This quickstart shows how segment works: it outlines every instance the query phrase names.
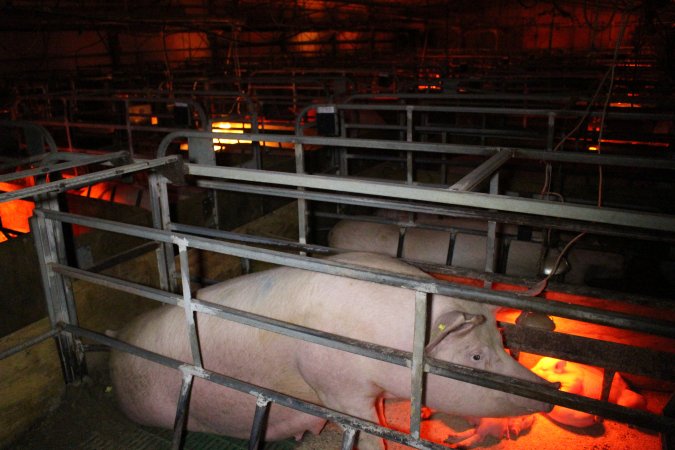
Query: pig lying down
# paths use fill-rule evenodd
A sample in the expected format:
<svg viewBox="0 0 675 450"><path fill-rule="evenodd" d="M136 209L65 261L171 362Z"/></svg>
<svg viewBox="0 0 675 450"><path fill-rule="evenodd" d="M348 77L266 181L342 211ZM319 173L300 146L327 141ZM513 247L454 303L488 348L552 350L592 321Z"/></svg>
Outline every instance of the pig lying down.
<svg viewBox="0 0 675 450"><path fill-rule="evenodd" d="M551 382L559 382L563 391L600 400L602 389L603 371L595 367L548 357L543 357L531 370ZM630 389L628 385L618 373L613 378L609 396L609 401L626 407L646 410L646 401L644 397ZM599 416L559 406L555 406L546 416L561 424L577 427L589 427L599 422Z"/></svg>
<svg viewBox="0 0 675 450"><path fill-rule="evenodd" d="M204 368L377 423L376 401L379 397L405 398L410 396L410 369L265 331L206 315L197 314ZM197 298L303 326L412 352L415 293L411 290L289 268L278 268L237 278L200 290ZM427 353L433 358L491 371L534 382L548 383L519 364L504 351L492 307L435 294L431 301L430 320L433 327L444 330ZM182 375L177 371L125 353L113 352L111 356L111 376L120 408L133 420L145 425L172 428ZM428 407L450 414L480 417L516 416L551 409L549 404L429 374L424 402ZM255 397L196 378L189 405L187 429L244 438L249 438L256 401ZM121 340L182 361L191 361L183 308L162 307L139 317L118 333ZM302 436L305 431L318 433L325 423L324 419L272 404L265 435L268 441ZM415 268L387 256L351 252L332 259L398 273L432 278ZM362 433L358 445L361 450L385 448L381 439Z"/></svg>

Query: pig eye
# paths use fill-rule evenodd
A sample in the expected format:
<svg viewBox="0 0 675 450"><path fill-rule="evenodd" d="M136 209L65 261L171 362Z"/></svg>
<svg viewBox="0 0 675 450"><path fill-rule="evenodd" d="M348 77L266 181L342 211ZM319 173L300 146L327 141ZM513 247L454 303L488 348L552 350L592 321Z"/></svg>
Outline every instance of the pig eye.
<svg viewBox="0 0 675 450"><path fill-rule="evenodd" d="M481 355L479 354L475 354L471 356L474 361L479 361L481 359Z"/></svg>

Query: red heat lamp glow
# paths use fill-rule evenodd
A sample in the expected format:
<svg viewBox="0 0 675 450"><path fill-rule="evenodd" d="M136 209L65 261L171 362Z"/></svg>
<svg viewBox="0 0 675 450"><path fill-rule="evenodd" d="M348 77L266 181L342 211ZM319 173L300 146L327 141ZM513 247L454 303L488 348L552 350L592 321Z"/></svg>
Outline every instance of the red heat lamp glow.
<svg viewBox="0 0 675 450"><path fill-rule="evenodd" d="M71 194L106 201L135 206L138 195L138 189L125 184L119 184L108 182L103 182L90 186L68 191ZM32 201L19 199L0 203L0 218L3 228L21 233L30 233L29 219L32 215L35 206ZM0 192L10 192L24 188L27 186L10 183L0 182ZM86 232L86 228L74 225L73 230L76 236ZM8 240L7 234L13 234L9 232L0 232L0 243ZM76 175L64 173L62 177L66 179ZM34 185L31 178L27 185Z"/></svg>
<svg viewBox="0 0 675 450"><path fill-rule="evenodd" d="M675 339L671 339L653 335L648 335L627 330L598 325L557 317L551 317L556 325L556 331L575 335L642 347L671 351L675 353ZM675 321L675 312L640 305L617 302L593 297L546 290L541 296L547 300L592 307L605 310ZM435 278L469 286L483 287L483 281L471 278L431 273ZM507 308L500 308L497 313L497 320L509 323L515 323L515 319L520 315L521 311ZM498 282L493 282L492 289L497 291L516 292L527 291L528 287L524 286Z"/></svg>
<svg viewBox="0 0 675 450"><path fill-rule="evenodd" d="M448 440L448 436L468 440L461 442L471 447L481 448L494 445L494 439L503 440L499 448L528 448L532 448L532 439L539 443L543 440L557 442L562 438L566 439L568 448L588 448L587 436L561 427L553 421L546 420L542 417L522 416L509 419L482 419L476 424L477 418L465 418L445 415L423 408L420 434L423 439L448 447L457 448L451 444L457 440ZM644 335L637 333L555 317L556 331L610 341L675 352L675 340ZM636 313L648 317L666 318L675 321L675 313L651 308L645 306L620 303L610 303L605 299L556 292L546 291L543 296L548 300L590 306L617 311ZM410 404L409 400L391 399L378 399L375 404L380 424L388 428L407 433L410 429ZM630 437L614 433L604 432L601 437L606 448L614 448L613 440L618 439L625 445L624 439L641 439L642 448L657 449L659 438L652 439L650 435ZM483 287L484 282L478 279L431 273L436 278L470 286ZM497 312L497 320L513 323L522 311L503 308ZM495 282L491 288L500 291L525 291L526 287L512 284ZM529 367L533 366L540 356L521 353L520 362ZM386 441L386 450L406 450L411 448L402 444ZM504 420L514 420L517 426L525 418L529 418L529 423L514 427ZM535 361L530 364L523 360L525 356L533 356ZM617 449L626 447L616 442ZM485 437L492 440L483 442ZM588 395L584 392L577 395Z"/></svg>
<svg viewBox="0 0 675 450"><path fill-rule="evenodd" d="M33 214L34 202L19 199L0 203L0 217L3 228L16 231L22 233L28 233L30 230L28 220ZM10 183L0 182L0 191L7 192L11 192L26 187ZM0 232L0 242L8 241L8 238L5 232Z"/></svg>

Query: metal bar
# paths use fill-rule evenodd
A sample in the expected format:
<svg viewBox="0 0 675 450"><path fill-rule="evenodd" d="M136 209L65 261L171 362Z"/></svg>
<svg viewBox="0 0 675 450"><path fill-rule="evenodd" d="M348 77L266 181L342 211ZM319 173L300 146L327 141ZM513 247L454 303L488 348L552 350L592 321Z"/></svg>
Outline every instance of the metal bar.
<svg viewBox="0 0 675 450"><path fill-rule="evenodd" d="M286 395L207 370L187 365L183 362L157 353L146 350L89 330L64 324L62 328L66 331L128 353L174 369L184 371L189 370L192 374L208 381L252 395L256 397L262 395L280 405L335 422L396 442L414 447L423 450L447 450L447 447L429 442L415 440L409 434L400 432L382 427L365 420L321 406L306 402L300 399Z"/></svg>
<svg viewBox="0 0 675 450"><path fill-rule="evenodd" d="M487 231L486 235L487 239L486 243L485 264L485 273L493 273L496 271L497 261L499 256L498 251L497 222L493 220L487 221ZM499 194L499 171L492 176L490 183L490 194ZM490 281L485 281L483 287L487 288L491 288L492 284Z"/></svg>
<svg viewBox="0 0 675 450"><path fill-rule="evenodd" d="M308 215L308 207L307 203L304 199L300 198L298 200L298 219L299 235L298 242L306 245L309 232ZM305 170L303 144L297 141L294 146L295 153L296 173L300 174L304 174ZM298 187L299 192L305 190L299 187Z"/></svg>
<svg viewBox="0 0 675 450"><path fill-rule="evenodd" d="M577 97L554 95L528 94L504 94L506 93L490 94L444 93L423 94L425 93L396 93L394 94L354 94L345 99L342 104L350 104L356 100L380 100L383 98L389 99L414 100L438 100L445 102L452 100L490 100L502 102L506 100L511 100L537 102L557 102L563 104L567 104Z"/></svg>
<svg viewBox="0 0 675 450"><path fill-rule="evenodd" d="M76 325L77 321L72 303L72 298L68 298L71 291L66 289L63 277L52 270L51 265L67 262L63 245L62 228L59 223L43 216L34 214L30 221L33 232L37 251L42 257L38 259L46 303L52 329L60 322ZM56 339L65 383L72 383L78 381L83 374L84 366L81 357L78 353L76 340L69 334L57 334ZM58 208L58 203L55 198L41 202L44 207Z"/></svg>
<svg viewBox="0 0 675 450"><path fill-rule="evenodd" d="M159 145L157 157L165 156L169 145L175 140L181 138L197 137L284 143L298 143L321 146L332 146L350 148L378 149L396 151L407 151L446 154L453 154L485 156L491 156L501 150L511 150L515 153L514 157L542 161L553 161L599 165L651 168L669 170L675 170L675 161L667 158L650 158L628 157L600 154L593 154L577 152L553 152L542 150L533 150L520 148L434 143L412 142L385 140L304 136L247 133L241 134L205 132L195 131L176 131L166 135Z"/></svg>
<svg viewBox="0 0 675 450"><path fill-rule="evenodd" d="M669 337L675 337L675 328L671 322L652 318L637 317L626 314L578 305L570 305L563 302L548 300L536 297L532 298L508 292L486 291L480 288L377 270L333 260L323 260L266 249L260 249L233 243L227 243L205 238L175 233L134 225L45 210L36 209L35 214L66 222L114 232L122 232L133 236L165 242L180 242L190 247L297 268L385 284L430 293L462 298L478 302L548 314L605 325L647 332Z"/></svg>
<svg viewBox="0 0 675 450"><path fill-rule="evenodd" d="M194 365L200 368L203 367L200 344L195 321L195 315L192 303L192 299L190 283L188 254L187 243L179 239L175 239L174 242L179 248L180 269L181 275L183 298L183 306L185 314L189 341Z"/></svg>
<svg viewBox="0 0 675 450"><path fill-rule="evenodd" d="M195 226L176 223L171 223L170 227L171 231L221 239L231 240L239 242L245 242L254 244L271 245L299 250L301 251L315 253L335 253L335 250L329 247L312 244L302 244L293 240L289 240L250 235L246 234Z"/></svg>
<svg viewBox="0 0 675 450"><path fill-rule="evenodd" d="M568 230L578 232L585 231L590 233L666 242L675 242L675 235L663 232L650 232L607 225L560 219L556 219L543 216L533 216L487 210L470 209L465 207L433 206L393 200L382 200L373 198L342 194L334 194L278 188L272 190L268 188L254 185L205 180L198 180L197 185L201 187L274 196L294 198L301 198L326 202L364 206L373 208L396 209L404 211L485 220L495 220L501 223L508 223ZM356 220L365 220L361 216Z"/></svg>
<svg viewBox="0 0 675 450"><path fill-rule="evenodd" d="M409 109L416 112L448 112L474 114L489 114L538 116L547 117L551 113L555 113L558 117L567 118L571 118L582 117L586 115L586 111L581 111L560 109L527 108L472 106L445 106L423 105L395 104L347 104L341 103L332 105L341 110L361 110L384 111L403 111ZM617 112L613 111L606 114L608 118L628 120L642 119L651 120L673 120L673 114L645 113L635 113ZM589 116L596 117L600 117L603 113L596 111L589 113ZM313 104L308 108L316 108L327 105L318 104Z"/></svg>
<svg viewBox="0 0 675 450"><path fill-rule="evenodd" d="M149 299L172 305L182 305L182 296L151 287L138 284L124 280L60 264L50 264L53 271L62 275L103 286L107 288L111 288L134 295L138 295Z"/></svg>
<svg viewBox="0 0 675 450"><path fill-rule="evenodd" d="M10 161L0 165L0 171L4 171L9 169L13 169L20 166L28 164L32 164L40 161L47 158L49 154L39 154L41 155L36 155L25 158L17 159L6 158L8 159L3 158L3 161Z"/></svg>
<svg viewBox="0 0 675 450"><path fill-rule="evenodd" d="M603 416L611 419L635 424L657 430L669 430L675 427L675 418L662 416L560 391L550 386L540 385L502 375L438 360L429 357L424 366L426 372L510 393L540 400ZM377 426L373 423L291 397L204 369L198 368L166 356L146 350L83 328L66 324L60 324L64 331L86 338L111 347L181 371L189 371L200 378L256 396L262 395L276 403L355 428L383 438L418 448L428 448L442 450L446 447L424 441L420 443L409 435ZM392 350L411 358L411 353L398 351Z"/></svg>
<svg viewBox="0 0 675 450"><path fill-rule="evenodd" d="M604 368L603 372L602 387L601 392L600 399L604 401L609 401L609 397L612 384L616 372L612 370Z"/></svg>
<svg viewBox="0 0 675 450"><path fill-rule="evenodd" d="M0 360L8 358L15 354L19 353L28 348L38 344L52 337L56 336L59 331L55 329L51 329L50 331L29 339L23 342L16 346L10 348L0 353Z"/></svg>
<svg viewBox="0 0 675 450"><path fill-rule="evenodd" d="M183 446L184 436L187 420L190 395L192 387L194 375L188 370L182 370L182 382L179 397L177 404L176 412L173 430L172 450L181 450Z"/></svg>
<svg viewBox="0 0 675 450"><path fill-rule="evenodd" d="M507 323L499 323L504 332L505 344L509 348L582 363L599 365L610 369L667 380L674 379L673 368L675 364L672 354L576 336L533 329L524 330ZM330 334L199 300L194 300L194 310L246 325L306 341L400 365L411 365L411 362L390 352L387 348ZM182 300L179 296L145 286L61 265L54 265L53 270L60 274L131 294L141 296L168 304L182 306Z"/></svg>
<svg viewBox="0 0 675 450"><path fill-rule="evenodd" d="M157 229L168 230L171 224L170 211L168 200L167 181L163 175L155 173L150 173L148 179L149 192L153 227ZM168 243L163 243L157 248L156 253L160 287L165 290L177 291L177 284L174 249L172 244Z"/></svg>
<svg viewBox="0 0 675 450"><path fill-rule="evenodd" d="M295 174L267 171L258 171L246 169L188 164L187 169L190 175L220 178L236 181L276 184L290 186L353 193L367 192L371 195L437 203L445 205L467 206L501 211L550 216L559 218L598 222L607 224L675 232L675 217L661 214L648 214L610 208L601 208L579 205L562 204L540 200L531 200L507 196L468 192L451 191L444 189L397 184L389 182L348 179L318 175Z"/></svg>
<svg viewBox="0 0 675 450"><path fill-rule="evenodd" d="M546 151L553 151L553 143L555 130L556 112L549 112L548 115L547 126L547 130Z"/></svg>
<svg viewBox="0 0 675 450"><path fill-rule="evenodd" d="M407 106L405 110L406 114L406 142L413 142L413 109ZM414 177L414 169L413 154L410 150L406 154L406 163L407 183L412 185Z"/></svg>
<svg viewBox="0 0 675 450"><path fill-rule="evenodd" d="M492 156L449 188L450 190L461 191L473 191L482 182L493 175L495 171L499 170L503 165L513 157L513 151L509 150L501 150L501 151Z"/></svg>
<svg viewBox="0 0 675 450"><path fill-rule="evenodd" d="M512 378L511 385L503 385L498 388L496 383L487 377L474 380L474 384L515 394L525 396L526 391L539 391L536 397L534 395L529 398L536 398L541 401L553 403L566 407L602 416L606 418L619 421L661 430L668 430L675 426L675 418L656 415L645 411L628 408L623 406L565 392L528 383L520 379ZM470 382L474 369L431 358L425 364L425 370L432 374L441 375L461 381Z"/></svg>
<svg viewBox="0 0 675 450"><path fill-rule="evenodd" d="M356 442L357 433L356 429L350 427L346 427L343 432L343 438L341 444L341 450L352 450Z"/></svg>
<svg viewBox="0 0 675 450"><path fill-rule="evenodd" d="M156 242L147 242L123 251L122 251L91 266L85 268L90 271L95 272L100 272L123 263L152 251L156 251L158 246Z"/></svg>
<svg viewBox="0 0 675 450"><path fill-rule="evenodd" d="M500 327L504 329L504 335L507 347L587 364L597 364L600 360L601 366L621 371L663 379L672 379L675 362L670 354L634 348L629 346L574 336L529 329L525 331L506 323L500 323ZM196 300L195 310L218 316L225 319L317 343L350 352L377 358L376 352L364 353L358 343L343 339L339 336L325 335L302 327L298 327L268 319ZM180 296L145 286L57 264L52 267L54 271L63 275L154 300L173 305L180 305L182 300ZM401 363L400 359L386 359L386 362ZM622 355L618 360L611 359L611 355Z"/></svg>
<svg viewBox="0 0 675 450"><path fill-rule="evenodd" d="M424 351L427 328L428 293L416 291L415 296L415 309L414 332L411 371L411 399L410 422L410 432L413 437L420 439L421 415L422 400L424 396Z"/></svg>
<svg viewBox="0 0 675 450"><path fill-rule="evenodd" d="M549 281L549 291L582 296L594 297L598 299L604 299L644 305L650 305L656 308L662 307L667 309L673 305L671 299L614 291L581 285L574 285L553 281ZM419 261L405 261L416 266L426 272L434 274L446 274L479 280L497 282L515 285L519 285L526 288L529 288L541 280L533 278L515 276L499 274L495 273L491 274L480 271L458 267L427 263Z"/></svg>
<svg viewBox="0 0 675 450"><path fill-rule="evenodd" d="M256 407L254 415L253 423L250 435L248 447L249 450L258 450L263 442L263 437L265 432L267 419L271 405L271 401L262 395L259 395L256 401Z"/></svg>
<svg viewBox="0 0 675 450"><path fill-rule="evenodd" d="M94 156L90 156L85 159L69 162L39 167L18 172L13 172L8 174L0 175L0 182L9 181L37 175L45 175L54 172L66 170L88 164L95 164L122 159L128 159L129 153L125 151L120 151L104 155Z"/></svg>
<svg viewBox="0 0 675 450"><path fill-rule="evenodd" d="M606 369L671 381L675 380L675 354L668 352L649 349L573 335L527 327L520 327L504 322L498 322L502 330L506 346L515 350L533 353L586 364L600 366Z"/></svg>
<svg viewBox="0 0 675 450"><path fill-rule="evenodd" d="M0 202L31 197L39 194L43 194L53 192L63 192L92 184L124 175L154 168L181 163L180 157L175 155L153 160L142 161L119 167L104 170L89 174L87 174L64 180L55 181L43 184L25 188L15 191L0 194Z"/></svg>

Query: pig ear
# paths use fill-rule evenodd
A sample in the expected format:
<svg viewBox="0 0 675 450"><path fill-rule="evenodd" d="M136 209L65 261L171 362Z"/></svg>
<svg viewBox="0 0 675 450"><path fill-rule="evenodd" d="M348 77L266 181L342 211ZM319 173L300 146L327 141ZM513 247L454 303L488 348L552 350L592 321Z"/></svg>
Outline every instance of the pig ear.
<svg viewBox="0 0 675 450"><path fill-rule="evenodd" d="M476 326L485 322L485 317L481 315L476 315L458 311L451 311L441 315L435 322L431 331L430 340L425 349L425 352L430 352L447 336L452 333L456 335L464 334Z"/></svg>

